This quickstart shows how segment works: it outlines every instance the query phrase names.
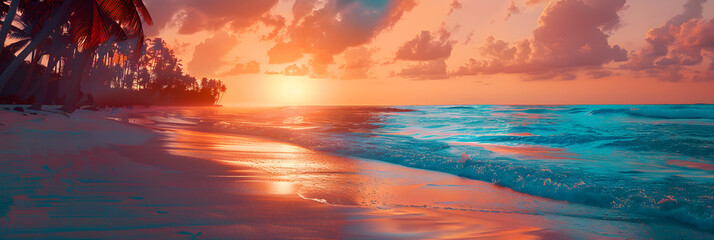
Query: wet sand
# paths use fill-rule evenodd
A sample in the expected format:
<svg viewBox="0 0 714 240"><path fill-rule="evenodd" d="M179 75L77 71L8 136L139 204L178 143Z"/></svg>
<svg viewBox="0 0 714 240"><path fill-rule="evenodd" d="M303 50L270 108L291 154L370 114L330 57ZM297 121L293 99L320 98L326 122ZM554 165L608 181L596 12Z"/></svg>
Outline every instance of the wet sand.
<svg viewBox="0 0 714 240"><path fill-rule="evenodd" d="M173 239L267 239L271 238L370 239L503 239L704 238L708 235L688 227L608 210L556 201L520 193L489 183L467 179L447 174L410 168L381 162L332 155L262 138L196 131L189 123L169 123L133 125L125 112L77 113L70 119L57 114L23 115L0 111L0 135L2 140L0 168L0 237L9 239L30 238Z"/></svg>

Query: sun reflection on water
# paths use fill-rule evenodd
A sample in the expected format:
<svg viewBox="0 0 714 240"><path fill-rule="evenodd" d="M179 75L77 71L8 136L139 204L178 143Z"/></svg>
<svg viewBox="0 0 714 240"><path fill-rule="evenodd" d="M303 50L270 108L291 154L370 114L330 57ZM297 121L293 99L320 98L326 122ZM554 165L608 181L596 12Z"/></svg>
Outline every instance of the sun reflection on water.
<svg viewBox="0 0 714 240"><path fill-rule="evenodd" d="M271 189L271 193L279 195L283 195L292 194L295 192L295 183L291 182L272 181L274 182L270 182Z"/></svg>

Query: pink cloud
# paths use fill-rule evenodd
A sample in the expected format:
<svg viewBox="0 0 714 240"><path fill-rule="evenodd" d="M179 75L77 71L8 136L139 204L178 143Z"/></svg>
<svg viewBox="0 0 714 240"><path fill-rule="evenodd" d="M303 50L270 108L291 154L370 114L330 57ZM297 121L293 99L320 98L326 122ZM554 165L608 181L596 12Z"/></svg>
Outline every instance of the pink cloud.
<svg viewBox="0 0 714 240"><path fill-rule="evenodd" d="M227 64L227 62L221 60L238 42L237 38L223 31L221 31L197 45L194 51L192 60L188 64L188 69L192 75L203 76L213 76L217 75L216 71Z"/></svg>
<svg viewBox="0 0 714 240"><path fill-rule="evenodd" d="M219 0L203 1L187 0L185 7L188 11L187 20L183 22L179 29L179 33L186 34L194 33L198 30L216 30L228 25L235 31L239 31L260 21L265 14L277 4L278 0L263 0L259 1L249 0Z"/></svg>
<svg viewBox="0 0 714 240"><path fill-rule="evenodd" d="M533 75L526 79L574 79L571 71L581 68L599 68L610 62L627 61L627 52L617 45L611 46L608 41L609 33L619 27L620 23L619 13L625 6L625 0L561 0L550 4L539 18L539 27L534 30L532 39L523 40L514 44L509 43L490 37L485 45L481 48L481 52L487 59L471 59L453 75L469 75L511 73L523 73Z"/></svg>
<svg viewBox="0 0 714 240"><path fill-rule="evenodd" d="M152 16L153 24L151 25L144 24L143 28L146 35L150 37L154 37L158 35L161 30L168 26L171 20L182 8L182 4L178 4L178 0L145 0L145 4L151 15Z"/></svg>
<svg viewBox="0 0 714 240"><path fill-rule="evenodd" d="M310 75L310 67L306 65L301 65L293 64L288 66L282 71L266 71L265 74L270 75L277 75L296 76L306 76Z"/></svg>
<svg viewBox="0 0 714 240"><path fill-rule="evenodd" d="M363 79L368 78L368 74L371 68L374 64L372 57L376 50L365 47L360 47L354 48L345 51L344 56L345 64L340 67L343 71L340 79L350 80L353 79Z"/></svg>
<svg viewBox="0 0 714 240"><path fill-rule="evenodd" d="M454 11L462 9L463 6L462 5L458 0L453 0L450 6L451 6L450 10L448 14L449 15L451 15Z"/></svg>
<svg viewBox="0 0 714 240"><path fill-rule="evenodd" d="M184 54L182 53L186 52L190 44L186 42L181 42L177 40L174 40L174 44L171 47L177 55Z"/></svg>
<svg viewBox="0 0 714 240"><path fill-rule="evenodd" d="M281 30L285 28L286 24L286 20L283 16L266 14L261 18L261 22L267 26L272 27L273 27L273 31L266 35L261 37L262 40L268 40L276 38Z"/></svg>
<svg viewBox="0 0 714 240"><path fill-rule="evenodd" d="M547 2L550 0L530 0L526 1L526 3L527 6L534 5Z"/></svg>
<svg viewBox="0 0 714 240"><path fill-rule="evenodd" d="M294 64L284 68L286 69L282 72L284 75L291 76L306 76L310 74L310 70L308 66L304 65L298 65Z"/></svg>
<svg viewBox="0 0 714 240"><path fill-rule="evenodd" d="M434 34L428 31L423 31L413 39L403 44L396 52L396 59L400 60L427 61L448 58L451 54L453 47L454 41L450 40L450 34L447 30L443 29Z"/></svg>
<svg viewBox="0 0 714 240"><path fill-rule="evenodd" d="M520 9L517 6L514 0L512 0L508 9L508 13L506 17L505 16L505 20L507 20L512 16L520 13Z"/></svg>
<svg viewBox="0 0 714 240"><path fill-rule="evenodd" d="M250 61L246 63L239 63L237 64L230 70L221 74L223 76L233 76L245 74L255 74L260 73L260 64L256 61Z"/></svg>
<svg viewBox="0 0 714 240"><path fill-rule="evenodd" d="M301 19L309 14L311 14L314 9L316 4L317 4L317 0L296 0L294 4L293 5L292 10L294 21L295 22L301 20Z"/></svg>
<svg viewBox="0 0 714 240"><path fill-rule="evenodd" d="M395 75L408 78L424 80L429 79L441 79L448 78L447 71L447 66L444 59L439 60L435 60L426 62L422 62L415 64L409 66L403 69Z"/></svg>
<svg viewBox="0 0 714 240"><path fill-rule="evenodd" d="M327 75L327 65L334 63L333 57L349 48L363 45L369 42L380 32L394 25L406 11L410 10L417 4L412 0L393 0L371 1L341 0L329 0L323 8L314 9L315 1L296 1L293 7L294 15L303 17L294 20L293 24L287 27L287 32L285 37L288 41L284 43L279 43L268 52L271 63L283 63L298 60L297 56L307 54L311 56L312 76L323 77ZM276 49L290 46L293 53L287 55Z"/></svg>
<svg viewBox="0 0 714 240"><path fill-rule="evenodd" d="M293 42L277 42L267 53L269 57L269 64L279 64L290 63L298 60L303 57L303 52L297 44Z"/></svg>
<svg viewBox="0 0 714 240"><path fill-rule="evenodd" d="M408 78L417 79L439 79L448 78L447 69L445 60L450 57L453 47L456 42L450 39L451 35L449 31L442 27L442 29L434 33L427 31L423 31L413 39L406 42L397 50L395 60L419 61L419 63L407 66L395 75Z"/></svg>
<svg viewBox="0 0 714 240"><path fill-rule="evenodd" d="M180 34L191 34L203 30L216 31L226 26L230 27L233 31L241 31L248 27L258 23L263 22L267 25L278 27L274 22L267 14L278 2L278 0L213 0L207 1L185 0L147 0L146 4L154 19L154 27L146 27L148 36L156 35L162 29L166 27L170 24L178 24ZM184 21L177 23L173 23L170 21L182 11L185 15Z"/></svg>
<svg viewBox="0 0 714 240"><path fill-rule="evenodd" d="M608 70L599 69L597 70L593 70L585 72L586 76L590 78L591 79L599 79L611 76L613 75L613 72Z"/></svg>
<svg viewBox="0 0 714 240"><path fill-rule="evenodd" d="M689 0L684 6L684 12L672 18L664 25L650 29L645 38L648 46L631 55L630 61L621 67L644 73L648 76L653 77L666 81L678 81L688 78L695 80L714 80L714 65L707 68L696 67L702 65L704 58L704 53L714 51L714 19L702 20L703 5L707 0Z"/></svg>

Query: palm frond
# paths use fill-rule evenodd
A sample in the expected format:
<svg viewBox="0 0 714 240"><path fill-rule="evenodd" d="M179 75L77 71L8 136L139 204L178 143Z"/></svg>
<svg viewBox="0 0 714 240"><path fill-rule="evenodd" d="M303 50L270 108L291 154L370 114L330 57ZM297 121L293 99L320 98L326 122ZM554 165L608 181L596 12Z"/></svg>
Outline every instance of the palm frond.
<svg viewBox="0 0 714 240"><path fill-rule="evenodd" d="M15 53L23 49L31 40L32 39L22 39L24 40L17 41L8 45L7 44L4 48L13 53Z"/></svg>
<svg viewBox="0 0 714 240"><path fill-rule="evenodd" d="M153 21L148 10L144 4L142 0L133 0L135 6L138 12L139 12L141 16L148 25L153 25Z"/></svg>
<svg viewBox="0 0 714 240"><path fill-rule="evenodd" d="M96 2L91 0L75 1L74 11L69 18L70 26L69 30L72 42L77 43L81 50L87 49L98 46L108 40L110 31L107 20L101 15L100 8Z"/></svg>
<svg viewBox="0 0 714 240"><path fill-rule="evenodd" d="M47 20L49 20L56 9L61 5L62 1L54 0L47 0L43 1L33 0L24 0L19 3L18 9L21 14L18 14L21 21L18 22L28 23L32 23L32 35L37 34L42 28Z"/></svg>
<svg viewBox="0 0 714 240"><path fill-rule="evenodd" d="M9 34L12 38L13 33L27 33L23 29L18 27L14 25L10 25L10 32ZM5 22L1 21L0 20L0 25L1 25Z"/></svg>

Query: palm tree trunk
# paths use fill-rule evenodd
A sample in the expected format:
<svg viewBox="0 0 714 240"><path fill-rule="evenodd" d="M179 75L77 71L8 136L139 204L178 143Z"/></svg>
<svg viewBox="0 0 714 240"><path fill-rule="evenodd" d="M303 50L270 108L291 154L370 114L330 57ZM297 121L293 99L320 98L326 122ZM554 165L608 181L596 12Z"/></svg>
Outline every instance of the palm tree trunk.
<svg viewBox="0 0 714 240"><path fill-rule="evenodd" d="M45 24L42 28L40 32L34 37L28 46L24 48L22 52L10 63L0 76L0 92L4 88L7 82L17 69L24 61L27 56L58 27L65 19L69 12L69 8L72 4L73 0L65 0L60 7L56 10L51 18Z"/></svg>
<svg viewBox="0 0 714 240"><path fill-rule="evenodd" d="M28 92L29 88L33 85L35 78L34 78L36 74L35 73L40 63L39 63L41 59L41 54L39 54L33 53L32 60L31 59L29 70L25 78L22 82L21 86L17 92L17 95L23 97L24 100L28 94L32 92Z"/></svg>
<svg viewBox="0 0 714 240"><path fill-rule="evenodd" d="M81 95L80 91L81 89L81 81L84 76L87 65L91 62L93 54L97 48L91 48L79 53L77 57L78 64L72 69L72 73L70 85L65 97L64 105L60 110L71 113L77 108Z"/></svg>
<svg viewBox="0 0 714 240"><path fill-rule="evenodd" d="M76 49L72 49L63 59L63 68L61 69L60 80L58 85L57 92L58 99L66 97L70 77L71 68L79 63L75 62L72 62L71 59L75 59L77 55L76 53Z"/></svg>
<svg viewBox="0 0 714 240"><path fill-rule="evenodd" d="M48 59L47 68L36 78L38 79L33 79L31 88L29 85L25 91L22 91L22 93L20 97L25 100L30 98L31 96L35 95L38 90L42 85L42 81L46 73L50 72L51 74L51 69L46 69L55 65L51 62L56 58L52 55L50 55Z"/></svg>
<svg viewBox="0 0 714 240"><path fill-rule="evenodd" d="M0 30L0 51L1 53L3 49L5 44L6 38L9 32L11 26L16 15L17 8L19 4L20 0L11 0L10 7Z"/></svg>
<svg viewBox="0 0 714 240"><path fill-rule="evenodd" d="M45 72L38 83L39 87L39 90L33 89L35 100L33 104L28 108L34 110L41 110L45 97L46 97L50 78L52 74L54 67L58 64L59 57L50 56L50 58L48 61L48 65Z"/></svg>

